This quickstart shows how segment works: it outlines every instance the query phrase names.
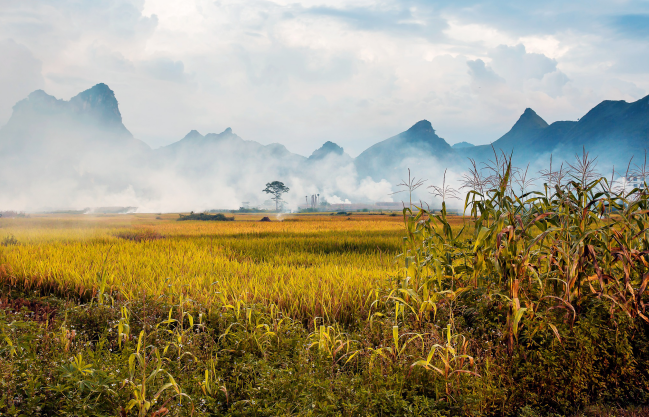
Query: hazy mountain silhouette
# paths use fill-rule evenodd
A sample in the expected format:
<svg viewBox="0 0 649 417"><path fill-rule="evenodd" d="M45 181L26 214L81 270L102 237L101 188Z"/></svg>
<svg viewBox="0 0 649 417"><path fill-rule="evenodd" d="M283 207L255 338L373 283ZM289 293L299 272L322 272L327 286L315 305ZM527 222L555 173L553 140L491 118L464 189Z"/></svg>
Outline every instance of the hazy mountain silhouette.
<svg viewBox="0 0 649 417"><path fill-rule="evenodd" d="M0 129L0 147L13 151L24 148L31 152L35 151L34 145L47 146L47 145L60 146L63 140L76 149L100 145L125 147L140 151L150 149L145 143L135 139L123 124L117 101L112 90L106 84L98 84L67 101L59 100L41 90L35 91L14 106L12 116L6 125Z"/></svg>
<svg viewBox="0 0 649 417"><path fill-rule="evenodd" d="M453 149L470 148L476 146L472 144L465 141L463 141L461 142L455 143L452 147Z"/></svg>
<svg viewBox="0 0 649 417"><path fill-rule="evenodd" d="M530 139L539 135L542 131L548 127L548 124L531 109L527 108L514 125L510 131L493 143L494 147L505 149L511 149L516 150L517 147L524 147Z"/></svg>
<svg viewBox="0 0 649 417"><path fill-rule="evenodd" d="M430 122L426 120L421 120L404 132L375 144L363 152L354 160L360 177L370 176L375 179L392 178L396 175L401 175L401 172L395 172L402 167L403 160L416 160L445 157L453 152L451 146L443 139L437 136Z"/></svg>
<svg viewBox="0 0 649 417"><path fill-rule="evenodd" d="M321 148L319 148L312 153L309 157L310 160L320 160L325 158L330 155L335 155L342 156L344 153L344 149L338 145L330 141L328 141L323 144Z"/></svg>
<svg viewBox="0 0 649 417"><path fill-rule="evenodd" d="M34 202L34 196L43 205L67 206L71 194L78 195L83 200L101 192L119 192L129 187L136 187L138 170L150 149L145 143L134 138L123 124L117 101L112 90L106 84L98 84L67 101L57 99L38 89L14 106L12 115L7 124L0 129L0 174L5 183L2 188L3 194L8 193L14 198L23 198Z"/></svg>
<svg viewBox="0 0 649 417"><path fill-rule="evenodd" d="M484 160L490 158L495 150L514 155L515 162L519 164L529 163L553 153L555 160L573 160L575 154L585 149L593 156L597 156L601 166L606 167L614 164L619 168L626 165L632 156L639 157L649 145L649 96L632 103L621 101L604 101L591 110L578 121L558 121L549 125L531 109L526 109L511 130L490 145L485 145L464 149L457 149L457 153L461 156Z"/></svg>
<svg viewBox="0 0 649 417"><path fill-rule="evenodd" d="M173 167L181 175L192 176L219 175L220 180L236 181L252 171L270 171L269 175L275 171L288 172L296 169L308 158L289 152L283 145L275 143L267 145L263 145L257 142L245 140L234 133L230 127L218 134L210 133L204 136L194 130L189 133L181 140L172 144L154 151L156 163L168 167Z"/></svg>
<svg viewBox="0 0 649 417"><path fill-rule="evenodd" d="M490 145L474 146L465 142L451 146L436 134L429 120L419 121L407 130L371 146L354 159L345 153L343 148L329 140L307 158L290 152L281 144L265 145L239 137L229 128L222 132L203 135L193 129L180 141L154 151L135 138L123 124L117 100L112 90L106 84L98 84L67 101L57 99L38 89L16 104L10 120L0 131L0 191L3 201L27 201L31 207L47 205L61 207L98 205L115 205L115 194L124 205L135 205L143 198L162 201L161 208L180 207L181 195L214 207L212 195L217 194L226 199L253 200L259 197L259 187L269 180L284 179L300 197L320 190L345 198L385 198L386 192L377 183L385 179L394 185L410 167L416 175L437 175L447 167L461 173L470 157L481 163L493 158L493 151L513 153L516 164L523 165L554 155L554 161L570 160L584 147L599 159L601 165L625 166L632 155L640 156L649 145L649 96L635 102L603 101L578 121L559 121L549 125L531 109L526 109L509 131Z"/></svg>

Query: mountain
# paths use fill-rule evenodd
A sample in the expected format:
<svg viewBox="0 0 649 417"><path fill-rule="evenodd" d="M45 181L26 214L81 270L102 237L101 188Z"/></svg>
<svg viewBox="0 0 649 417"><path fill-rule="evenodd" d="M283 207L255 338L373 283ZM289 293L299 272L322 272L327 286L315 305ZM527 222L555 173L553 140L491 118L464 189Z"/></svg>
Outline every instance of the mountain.
<svg viewBox="0 0 649 417"><path fill-rule="evenodd" d="M456 150L461 157L470 157L480 161L485 161L492 157L494 150L513 155L515 164L524 165L554 155L554 160L573 162L575 154L581 154L584 149L593 156L597 156L600 167L608 169L613 165L619 167L627 165L630 158L643 152L649 145L649 96L632 103L621 101L604 101L592 109L583 117L577 121L558 121L549 125L531 109L527 108L510 131L491 144Z"/></svg>
<svg viewBox="0 0 649 417"><path fill-rule="evenodd" d="M323 144L321 148L319 148L312 153L309 157L310 160L321 160L325 158L330 155L337 155L342 156L344 153L344 149L338 145L330 141L328 141Z"/></svg>
<svg viewBox="0 0 649 417"><path fill-rule="evenodd" d="M290 152L283 145L275 143L266 146L254 141L243 140L229 128L219 134L211 133L203 135L194 130L179 141L155 151L153 161L156 172L165 173L165 176L186 180L189 188L205 190L214 187L214 183L225 184L236 189L238 201L260 201L260 186L272 180L279 179L291 183L290 187L301 196L321 190L336 188L336 173L348 172L354 161L342 148L332 142L327 142L308 158ZM338 197L346 198L347 194L344 190L336 189Z"/></svg>
<svg viewBox="0 0 649 417"><path fill-rule="evenodd" d="M0 177L5 180L0 186L4 198L29 201L31 206L43 207L48 206L66 207L74 201L83 207L89 205L84 202L106 192L121 192L128 188L137 189L139 170L151 150L145 143L134 138L124 125L114 93L106 84L98 84L66 101L57 99L41 90L35 91L14 106L12 115L7 124L0 129Z"/></svg>
<svg viewBox="0 0 649 417"><path fill-rule="evenodd" d="M66 101L57 99L39 89L15 105L10 120L0 130L0 201L8 209L33 209L44 206L63 208L125 206L138 206L145 211L171 211L221 207L238 207L242 200L261 205L263 184L273 180L282 180L292 189L289 198L295 204L305 201L303 196L318 193L331 201L369 201L386 200L397 182L401 182L409 167L416 178L427 178L432 183L438 183L444 169L449 167L456 177L465 169L469 157L481 165L493 158L494 151L513 155L515 164L521 166L531 163L536 171L552 154L555 162L570 160L584 148L597 157L603 172L611 165L625 166L634 154L637 161L649 143L649 96L632 103L621 101L603 101L577 121L559 121L549 124L530 108L526 109L507 133L489 145L476 146L463 142L451 146L437 135L430 121L421 120L405 131L376 143L353 159L334 141L328 141L307 157L295 154L279 143L266 145L239 137L229 127L220 133L201 134L194 129L174 144L153 150L134 137L124 125L114 92L105 84L98 84Z"/></svg>
<svg viewBox="0 0 649 417"><path fill-rule="evenodd" d="M456 143L451 147L454 149L470 148L476 146L472 144L465 141L463 141L461 142Z"/></svg>
<svg viewBox="0 0 649 417"><path fill-rule="evenodd" d="M632 103L628 103L624 101L604 101L590 111L562 135L557 135L553 139L559 148L572 152L579 151L583 146L594 155L601 155L600 158L611 161L616 161L618 166L623 165L633 154L638 158L640 153L649 146L649 96ZM541 141L535 144L537 149L541 149L545 144Z"/></svg>
<svg viewBox="0 0 649 417"><path fill-rule="evenodd" d="M403 162L409 160L418 160L434 158L442 158L454 152L451 146L436 134L430 122L422 119L406 131L373 145L358 156L354 162L361 178L368 176L376 180L383 178L401 175L399 171L404 169Z"/></svg>
<svg viewBox="0 0 649 417"><path fill-rule="evenodd" d="M306 161L305 157L291 153L283 145L274 143L267 145L263 145L257 142L244 140L233 132L230 127L218 134L210 133L204 136L194 130L189 133L181 140L172 144L154 151L156 163L160 167L173 168L184 176L197 177L208 175L219 175L222 180L233 181L247 174L249 175L263 171L290 171Z"/></svg>
<svg viewBox="0 0 649 417"><path fill-rule="evenodd" d="M514 125L508 132L496 141L495 141L493 145L499 148L516 150L516 147L524 147L530 139L538 136L548 125L534 110L527 108Z"/></svg>
<svg viewBox="0 0 649 417"><path fill-rule="evenodd" d="M8 122L0 131L0 147L30 147L36 143L45 144L54 139L59 142L58 135L73 136L64 139L74 142L77 147L92 141L95 146L99 140L119 146L130 146L144 150L149 148L145 143L135 139L122 122L121 114L113 91L106 84L98 84L93 87L73 97L69 101L59 100L41 90L35 91L14 106L12 116Z"/></svg>

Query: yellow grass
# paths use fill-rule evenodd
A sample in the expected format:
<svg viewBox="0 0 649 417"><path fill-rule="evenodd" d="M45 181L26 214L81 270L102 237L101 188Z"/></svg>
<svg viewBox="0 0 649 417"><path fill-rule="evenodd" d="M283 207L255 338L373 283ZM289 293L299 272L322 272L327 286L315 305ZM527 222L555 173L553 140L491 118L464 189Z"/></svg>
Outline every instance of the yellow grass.
<svg viewBox="0 0 649 417"><path fill-rule="evenodd" d="M4 265L0 275L4 280L30 287L47 287L57 291L87 295L96 293L101 275L105 275L109 289L116 290L128 297L146 295L174 298L183 293L200 303L230 303L238 299L249 303L274 304L293 317L306 319L318 316L345 321L359 317L369 294L382 281L399 273L393 257L399 253L404 228L402 216L356 215L346 216L308 215L285 216L283 221L259 222L259 215L238 215L235 222L215 222L175 221L178 215L125 215L121 216L34 216L30 218L0 219L0 241L13 234L19 245L0 246L0 264ZM117 237L117 235L160 234L163 238L137 242Z"/></svg>

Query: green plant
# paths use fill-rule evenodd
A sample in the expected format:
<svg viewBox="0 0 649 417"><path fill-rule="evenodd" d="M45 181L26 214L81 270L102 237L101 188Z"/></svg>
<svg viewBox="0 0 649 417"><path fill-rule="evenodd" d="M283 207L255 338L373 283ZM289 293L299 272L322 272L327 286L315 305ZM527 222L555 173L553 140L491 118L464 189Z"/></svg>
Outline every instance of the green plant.
<svg viewBox="0 0 649 417"><path fill-rule="evenodd" d="M18 245L19 243L18 239L13 235L9 235L4 237L1 244L3 245L1 246L9 246Z"/></svg>
<svg viewBox="0 0 649 417"><path fill-rule="evenodd" d="M176 220L179 221L195 220L204 221L234 221L234 216L230 217L225 216L223 213L218 213L213 215L206 213L196 213L192 212L188 215L179 214L179 218Z"/></svg>
<svg viewBox="0 0 649 417"><path fill-rule="evenodd" d="M640 325L634 321L649 322L645 308L648 300L646 290L649 280L648 195L639 189L617 192L611 187L601 187L606 179L592 175L592 162L585 152L570 169L571 179L561 185L556 181L554 188L517 194L513 187L511 158L503 155L493 168L492 187L481 193L473 189L467 194L465 206L475 220L465 225L471 229L453 230L448 220L444 201L440 214L421 209L415 216L408 208L403 210L407 236L404 241L404 276L396 281L390 297L395 304L408 307L403 322L411 317L416 323L431 319L420 314L429 303L444 311L450 323L455 327L458 313L471 316L476 307L504 310L504 317L488 325L505 345L508 357L527 358L527 369L545 361L544 356L558 354L557 347L564 349L570 360L578 360L572 350L595 343L597 331L588 324L593 315L627 316L635 333ZM564 395L577 396L587 404L591 385L609 377L622 383L617 367L593 367L592 372L580 374L579 379L570 381ZM427 359L415 363L437 371L452 372L449 366L433 368L430 362L439 355L433 349ZM627 328L617 318L607 323L608 331L617 334ZM619 365L639 378L639 372L629 354L625 354L629 361ZM591 340L585 334L575 335L576 324L591 329ZM566 396L552 401L563 410L570 410ZM522 366L516 358L509 366ZM624 349L622 344L612 350ZM613 211L617 215L605 217Z"/></svg>
<svg viewBox="0 0 649 417"><path fill-rule="evenodd" d="M419 366L425 369L436 372L444 378L446 389L446 394L450 396L449 384L450 378L457 374L465 374L479 377L479 374L466 368L474 365L474 361L473 357L465 353L467 351L468 341L464 336L457 334L452 335L451 325L448 323L446 331L446 342L444 345L434 344L425 359L421 359L413 363L411 367Z"/></svg>
<svg viewBox="0 0 649 417"><path fill-rule="evenodd" d="M187 394L183 393L180 387L176 382L172 375L167 372L163 369L163 362L157 347L153 346L143 346L146 342L146 333L142 330L139 336L136 351L129 358L129 378L126 382L131 388L133 398L129 402L125 408L127 411L133 408L137 408L139 417L145 417L154 406L158 406L157 402L164 392L168 390L172 390L176 393L167 399L155 412L160 414L165 409L168 402L177 397L178 397L181 403L183 397L191 400ZM166 377L168 382L158 387L156 386L160 377ZM151 392L156 392L152 395L151 396ZM157 392L153 390L158 388Z"/></svg>
<svg viewBox="0 0 649 417"><path fill-rule="evenodd" d="M348 335L340 330L337 326L316 325L317 331L310 334L308 338L311 342L308 346L309 349L316 347L318 352L331 360L332 368L345 358L343 366L350 362L361 351L355 348L357 342L350 339Z"/></svg>

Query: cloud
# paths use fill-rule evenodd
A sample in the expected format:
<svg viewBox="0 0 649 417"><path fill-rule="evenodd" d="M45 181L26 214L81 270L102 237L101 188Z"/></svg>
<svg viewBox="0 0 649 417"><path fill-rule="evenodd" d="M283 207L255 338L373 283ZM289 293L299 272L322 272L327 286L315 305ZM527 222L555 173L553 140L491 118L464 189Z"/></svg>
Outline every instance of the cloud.
<svg viewBox="0 0 649 417"><path fill-rule="evenodd" d="M553 98L557 98L563 94L563 87L570 81L568 77L559 70L555 71L544 74L538 85L537 89L546 93Z"/></svg>
<svg viewBox="0 0 649 417"><path fill-rule="evenodd" d="M122 72L127 71L133 71L135 67L131 61L126 58L123 54L118 51L115 51L104 45L94 45L89 48L90 59L100 66L104 68Z"/></svg>
<svg viewBox="0 0 649 417"><path fill-rule="evenodd" d="M185 72L185 68L182 61L175 61L169 58L163 57L144 61L140 65L141 67L147 74L155 79L180 83L185 82L188 77Z"/></svg>
<svg viewBox="0 0 649 417"><path fill-rule="evenodd" d="M42 74L42 62L36 58L28 48L10 39L0 41L0 55L4 63L0 68L0 90L3 92L0 95L0 121L7 120L11 113L11 109L16 102L26 97L31 92L44 86L44 80Z"/></svg>
<svg viewBox="0 0 649 417"><path fill-rule="evenodd" d="M500 45L490 50L488 54L490 61L489 66L481 59L467 61L474 91L484 97L488 95L487 100L492 101L494 96L501 101L509 100L520 101L522 96L529 96L531 92L541 92L554 99L564 95L564 87L571 80L557 68L557 61L539 53L528 53L524 45L520 44L512 47L505 45Z"/></svg>
<svg viewBox="0 0 649 417"><path fill-rule="evenodd" d="M490 51L488 55L491 59L491 66L495 72L501 75L507 80L509 84L521 87L527 80L532 79L541 80L547 74L556 71L557 65L557 61L539 53L528 53L524 45L519 44L514 46L500 45Z"/></svg>
<svg viewBox="0 0 649 417"><path fill-rule="evenodd" d="M433 10L421 9L414 7L408 7L408 4L393 3L386 7L352 7L340 8L319 6L305 9L308 14L327 17L341 20L354 29L368 31L388 32L400 35L424 37L433 40L443 38L442 32L448 25L445 19Z"/></svg>
<svg viewBox="0 0 649 417"><path fill-rule="evenodd" d="M646 68L649 63L649 43L646 32L649 4L639 0L619 2L592 0L530 2L473 0L454 2L435 0L252 0L248 1L114 0L79 1L7 0L0 15L0 39L11 39L29 51L44 76L29 78L19 70L8 78L24 77L25 83L66 99L101 81L116 91L126 126L138 137L156 147L176 141L192 129L209 132L232 126L242 137L264 143L280 142L293 152L307 155L330 139L355 155L379 140L392 136L422 119L428 119L448 142L488 143L507 131L526 106L548 116L548 121L579 117L603 99L638 99L649 90ZM9 107L30 91L0 98L0 125L8 119ZM5 72L24 67L29 60L15 56ZM12 80L0 77L0 91L14 91Z"/></svg>
<svg viewBox="0 0 649 417"><path fill-rule="evenodd" d="M506 81L504 79L494 72L492 68L486 66L484 61L482 59L473 60L467 61L467 65L469 68L469 73L475 83L481 86L484 85L486 86L503 83Z"/></svg>

